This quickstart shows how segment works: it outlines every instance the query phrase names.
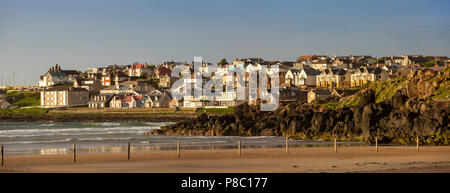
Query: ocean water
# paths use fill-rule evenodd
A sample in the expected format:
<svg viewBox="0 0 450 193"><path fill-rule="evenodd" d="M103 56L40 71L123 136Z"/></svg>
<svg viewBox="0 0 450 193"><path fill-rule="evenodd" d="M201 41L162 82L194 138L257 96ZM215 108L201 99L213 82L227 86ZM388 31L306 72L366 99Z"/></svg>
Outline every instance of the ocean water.
<svg viewBox="0 0 450 193"><path fill-rule="evenodd" d="M212 149L228 149L237 148L237 142L240 140L243 148L263 148L284 147L285 142L285 138L280 136L262 136L250 137L228 136L150 136L143 134L153 129L159 129L161 126L173 124L169 122L138 122L98 123L66 122L47 123L33 122L0 122L0 144L4 146L4 151L6 155L39 155L62 154L68 154L72 153L73 144L77 145L77 153L119 153L127 151L128 142L131 142L133 152L151 151L172 151L176 150L177 141L180 140L183 150L189 150ZM314 141L294 140L289 142L291 147L300 146L332 146L334 142L324 141ZM352 142L339 142L340 145L364 145L364 143Z"/></svg>

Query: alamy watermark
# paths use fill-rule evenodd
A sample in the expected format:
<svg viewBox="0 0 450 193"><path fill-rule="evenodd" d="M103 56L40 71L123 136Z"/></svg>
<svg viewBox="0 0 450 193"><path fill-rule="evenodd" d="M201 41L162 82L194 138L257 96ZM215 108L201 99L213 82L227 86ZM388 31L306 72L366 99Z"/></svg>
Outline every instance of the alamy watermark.
<svg viewBox="0 0 450 193"><path fill-rule="evenodd" d="M255 65L251 64L247 65L243 63L233 65L229 65L219 68L217 64L203 65L202 57L194 57L194 62L193 69L186 65L177 65L172 70L171 77L175 78L179 78L171 87L172 96L178 100L185 99L183 100L193 99L207 101L219 101L224 99L224 94L231 94L233 100L247 100L256 102L260 98L260 111L272 111L278 108L279 100L279 65L271 65L269 69L266 65ZM270 88L268 83L270 80Z"/></svg>

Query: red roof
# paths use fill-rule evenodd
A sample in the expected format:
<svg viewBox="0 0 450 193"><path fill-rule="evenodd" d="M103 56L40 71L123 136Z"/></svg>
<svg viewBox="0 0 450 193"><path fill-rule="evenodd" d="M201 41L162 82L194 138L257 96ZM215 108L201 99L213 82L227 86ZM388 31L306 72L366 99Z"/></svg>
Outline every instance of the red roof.
<svg viewBox="0 0 450 193"><path fill-rule="evenodd" d="M143 97L139 96L126 96L124 100L122 101L127 102L131 102L132 100L130 99L134 98L135 101L137 101L141 99Z"/></svg>
<svg viewBox="0 0 450 193"><path fill-rule="evenodd" d="M157 71L156 74L160 76L165 76L166 74L170 76L171 74L171 70L165 67L161 66L159 66L156 71Z"/></svg>
<svg viewBox="0 0 450 193"><path fill-rule="evenodd" d="M130 66L129 70L130 69L141 69L145 67L145 65L143 64L139 64L135 65Z"/></svg>
<svg viewBox="0 0 450 193"><path fill-rule="evenodd" d="M304 60L305 60L317 57L316 55L303 55L305 56L300 56L299 59Z"/></svg>

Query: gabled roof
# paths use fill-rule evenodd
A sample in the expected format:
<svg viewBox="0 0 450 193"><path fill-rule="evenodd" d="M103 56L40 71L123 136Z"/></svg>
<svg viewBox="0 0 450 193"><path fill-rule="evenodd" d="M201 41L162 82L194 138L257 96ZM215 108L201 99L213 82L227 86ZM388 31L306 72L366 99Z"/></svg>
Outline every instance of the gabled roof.
<svg viewBox="0 0 450 193"><path fill-rule="evenodd" d="M111 98L115 95L113 94L100 94L96 96L100 96L100 100L96 100L94 95L93 99L92 97L91 100L88 102L105 102L111 99L113 99ZM106 99L104 100L103 101L103 96L106 96Z"/></svg>
<svg viewBox="0 0 450 193"><path fill-rule="evenodd" d="M307 67L303 67L303 69L307 75L317 75L321 73L317 70L313 68Z"/></svg>
<svg viewBox="0 0 450 193"><path fill-rule="evenodd" d="M300 73L301 71L301 69L298 69L292 68L287 71L291 71L293 73Z"/></svg>
<svg viewBox="0 0 450 193"><path fill-rule="evenodd" d="M60 77L69 76L65 73L61 72L47 72L52 76Z"/></svg>
<svg viewBox="0 0 450 193"><path fill-rule="evenodd" d="M355 94L360 90L351 90L345 89L347 90L333 90L336 92L341 96L343 97Z"/></svg>
<svg viewBox="0 0 450 193"><path fill-rule="evenodd" d="M140 69L145 68L145 64L134 64L129 67L130 71L132 69Z"/></svg>
<svg viewBox="0 0 450 193"><path fill-rule="evenodd" d="M122 103L122 100L126 97L123 95L115 95L114 94L113 99L116 98L120 100Z"/></svg>
<svg viewBox="0 0 450 193"><path fill-rule="evenodd" d="M380 74L383 70L379 68L367 68L367 70L369 73L370 74Z"/></svg>
<svg viewBox="0 0 450 193"><path fill-rule="evenodd" d="M332 91L328 90L311 90L311 92L313 92L317 95L329 95L333 92Z"/></svg>
<svg viewBox="0 0 450 193"><path fill-rule="evenodd" d="M137 101L141 99L143 97L139 96L134 96L128 95L130 96L126 96L123 100L123 102L131 102L133 98L135 100L133 101Z"/></svg>
<svg viewBox="0 0 450 193"><path fill-rule="evenodd" d="M80 72L76 70L62 70L62 73L64 73L68 75L76 75L80 74Z"/></svg>
<svg viewBox="0 0 450 193"><path fill-rule="evenodd" d="M331 73L332 71L333 75L337 75L342 76L346 74L347 72L347 70L343 69L331 69ZM330 73L330 69L326 69L322 72L326 72L324 73L328 74Z"/></svg>
<svg viewBox="0 0 450 193"><path fill-rule="evenodd" d="M169 69L163 66L159 66L156 70L156 75L161 76L168 75L170 76L172 71Z"/></svg>

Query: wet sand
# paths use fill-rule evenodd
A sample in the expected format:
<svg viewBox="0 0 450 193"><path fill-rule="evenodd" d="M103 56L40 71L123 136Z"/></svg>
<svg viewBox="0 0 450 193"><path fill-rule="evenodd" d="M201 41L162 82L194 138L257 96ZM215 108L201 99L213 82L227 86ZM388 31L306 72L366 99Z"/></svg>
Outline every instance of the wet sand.
<svg viewBox="0 0 450 193"><path fill-rule="evenodd" d="M289 148L289 155L285 156L285 148L242 149L242 154L239 158L236 150L196 150L182 151L180 160L176 158L176 151L152 152L136 152L131 154L131 160L127 160L127 153L95 154L77 154L77 163L73 163L73 155L65 155L5 156L5 165L0 168L0 172L35 172L42 173L53 172L60 173L85 172L106 173L113 172L138 173L142 172L149 173L188 173L195 172L199 173L208 172L233 172L244 173L251 172L284 173L288 172L292 173L347 172L388 172L393 173L416 172L450 173L450 146L433 146L421 147L419 153L414 146L379 146L379 152L375 152L375 147L365 146L367 147L341 147L336 154L333 148L327 147Z"/></svg>

